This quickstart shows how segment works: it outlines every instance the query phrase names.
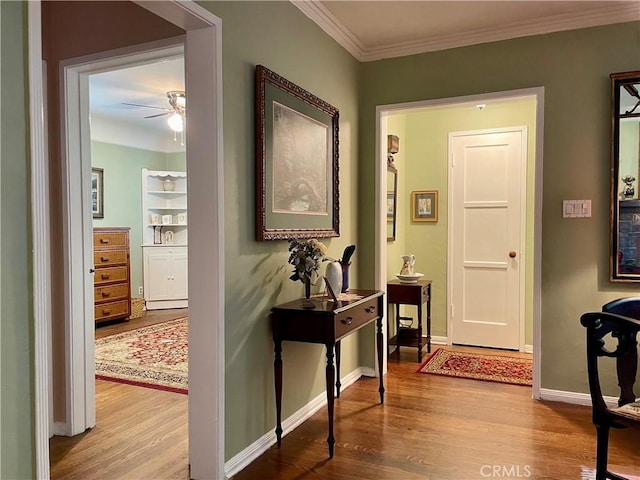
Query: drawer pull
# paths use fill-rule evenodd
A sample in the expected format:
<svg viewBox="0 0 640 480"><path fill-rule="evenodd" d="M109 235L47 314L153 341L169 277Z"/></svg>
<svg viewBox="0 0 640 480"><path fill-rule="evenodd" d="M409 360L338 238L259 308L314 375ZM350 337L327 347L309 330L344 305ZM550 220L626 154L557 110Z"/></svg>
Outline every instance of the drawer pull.
<svg viewBox="0 0 640 480"><path fill-rule="evenodd" d="M107 238L101 238L100 241L101 244L109 244L109 239Z"/></svg>
<svg viewBox="0 0 640 480"><path fill-rule="evenodd" d="M105 298L110 296L110 293L108 292L103 292L105 291L101 292L102 297Z"/></svg>
<svg viewBox="0 0 640 480"><path fill-rule="evenodd" d="M110 277L110 275L106 274L101 274L101 279L106 280L108 280Z"/></svg>
<svg viewBox="0 0 640 480"><path fill-rule="evenodd" d="M109 315L111 312L111 310L103 309L102 312L103 315Z"/></svg>
<svg viewBox="0 0 640 480"><path fill-rule="evenodd" d="M371 313L375 311L375 306L370 306L365 308L366 313Z"/></svg>
<svg viewBox="0 0 640 480"><path fill-rule="evenodd" d="M100 257L101 262L108 262L109 260L109 258L107 257Z"/></svg>
<svg viewBox="0 0 640 480"><path fill-rule="evenodd" d="M346 319L342 319L341 322L342 323L345 325L350 325L352 323L353 319L353 317L347 317Z"/></svg>

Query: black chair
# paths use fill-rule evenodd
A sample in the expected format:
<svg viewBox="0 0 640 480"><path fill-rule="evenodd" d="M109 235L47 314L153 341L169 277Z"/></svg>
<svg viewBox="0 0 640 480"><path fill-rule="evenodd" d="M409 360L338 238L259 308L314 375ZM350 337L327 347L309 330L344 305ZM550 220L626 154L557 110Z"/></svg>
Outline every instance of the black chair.
<svg viewBox="0 0 640 480"><path fill-rule="evenodd" d="M587 361L589 385L592 402L592 417L597 433L596 462L596 480L628 480L608 471L608 450L609 432L611 428L640 427L640 401L636 401L633 386L636 379L638 363L638 351L637 334L640 328L640 297L615 300L603 306L603 312L590 312L582 315L580 321L587 330ZM603 397L600 384L599 365L599 357L615 357L616 371L619 388L618 407L608 407ZM609 343L615 343L615 349L608 349L604 342L610 337Z"/></svg>

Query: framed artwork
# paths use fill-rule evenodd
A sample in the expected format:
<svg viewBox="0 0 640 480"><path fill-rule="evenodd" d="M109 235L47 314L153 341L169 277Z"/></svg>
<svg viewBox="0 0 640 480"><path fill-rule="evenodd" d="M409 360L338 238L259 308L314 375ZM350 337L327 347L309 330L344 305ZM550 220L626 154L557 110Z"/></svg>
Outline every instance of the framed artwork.
<svg viewBox="0 0 640 480"><path fill-rule="evenodd" d="M389 220L393 220L395 211L395 193L393 192L388 192L387 195L387 219Z"/></svg>
<svg viewBox="0 0 640 480"><path fill-rule="evenodd" d="M412 221L417 222L438 222L438 190L430 190L428 191L412 191Z"/></svg>
<svg viewBox="0 0 640 480"><path fill-rule="evenodd" d="M103 180L103 169L94 167L93 166L91 174L91 201L93 218L104 218L104 203Z"/></svg>
<svg viewBox="0 0 640 480"><path fill-rule="evenodd" d="M322 238L339 236L338 145L339 113L336 108L263 66L258 64L255 71L256 91L256 237L258 241L297 238Z"/></svg>

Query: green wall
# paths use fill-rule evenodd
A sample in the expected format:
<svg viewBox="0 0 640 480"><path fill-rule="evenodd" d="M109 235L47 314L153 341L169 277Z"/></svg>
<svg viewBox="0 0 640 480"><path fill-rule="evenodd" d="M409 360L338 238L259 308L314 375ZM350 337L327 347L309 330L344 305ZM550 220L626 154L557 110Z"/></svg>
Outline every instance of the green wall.
<svg viewBox="0 0 640 480"><path fill-rule="evenodd" d="M255 235L254 69L257 64L261 64L338 108L340 115L340 237L326 240L330 256L339 257L348 244L357 244L350 273L352 286L361 286L358 268L366 259L360 256L357 226L361 214L357 205L358 63L333 40L289 2L202 2L204 6L223 20L224 130L226 295L226 445L225 458L229 459L267 432L272 432L275 425L275 406L273 376L273 346L268 312L272 306L301 297L303 293L302 283L289 281L288 244L284 241L256 242ZM324 391L326 358L324 346L286 342L283 346L283 419L288 417ZM345 375L360 366L355 335L343 341L341 374Z"/></svg>
<svg viewBox="0 0 640 480"><path fill-rule="evenodd" d="M175 170L182 171L186 169L185 152L179 152L170 154L101 142L93 141L91 145L92 166L102 168L104 172L104 219L93 219L93 226L98 227L130 227L130 252L131 296L139 299L138 287L143 285L142 232L142 187L141 172L143 168L154 170Z"/></svg>
<svg viewBox="0 0 640 480"><path fill-rule="evenodd" d="M640 23L634 22L608 26L535 36L362 64L360 140L361 147L360 204L371 204L374 198L372 165L375 149L375 106L381 105L511 90L541 86L545 88L542 235L542 337L541 352L543 388L582 392L587 392L587 386L583 329L579 324L579 315L585 311L600 309L601 305L614 298L635 294L638 286L609 283L609 258L610 72L640 70ZM580 219L562 219L562 199L592 199L592 218ZM359 239L373 238L373 218L367 215L360 224ZM373 243L362 246L368 259L373 257ZM361 275L372 276L374 266L370 265Z"/></svg>
<svg viewBox="0 0 640 480"><path fill-rule="evenodd" d="M0 245L0 364L1 368L0 407L0 479L26 479L34 477L33 369L33 314L31 304L32 284L30 188L27 110L26 45L24 21L26 17L26 2L0 2L0 43L2 63L0 69L1 98L0 183Z"/></svg>
<svg viewBox="0 0 640 480"><path fill-rule="evenodd" d="M620 296L635 293L637 285L612 284L608 281L609 133L610 110L609 73L640 69L638 22L512 40L368 63L360 65L289 2L202 2L203 6L223 19L226 291L226 459L231 457L274 428L275 418L272 366L272 346L268 312L272 305L302 296L302 285L290 282L285 242L256 242L254 238L254 66L260 62L340 109L341 238L327 240L330 254L338 256L347 244L358 244L352 269L353 286L371 287L374 270L374 185L375 106L379 105L539 86L545 87L544 164L542 246L542 387L585 392L584 333L578 323L579 314ZM2 174L0 196L3 219L11 218L11 228L2 227L1 358L1 478L33 478L34 446L33 425L31 271L29 212L28 156L25 47L26 3L1 2L2 30ZM288 343L284 345L284 418L324 391L324 352L322 347ZM371 366L373 346L364 333L357 343L352 339L343 345L343 374L361 365ZM561 199L593 199L593 218L567 221L561 217Z"/></svg>

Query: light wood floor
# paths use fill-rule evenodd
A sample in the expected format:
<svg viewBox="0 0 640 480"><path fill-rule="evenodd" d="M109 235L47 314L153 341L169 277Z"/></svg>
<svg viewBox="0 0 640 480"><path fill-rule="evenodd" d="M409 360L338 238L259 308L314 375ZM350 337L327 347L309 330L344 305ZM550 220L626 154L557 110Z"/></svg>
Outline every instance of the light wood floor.
<svg viewBox="0 0 640 480"><path fill-rule="evenodd" d="M487 478L529 478L539 480L580 480L580 466L594 466L595 432L590 419L590 408L558 403L533 401L530 387L516 386L414 373L418 367L414 351L404 349L399 358L391 354L386 382L385 406L378 404L377 379L363 378L342 392L335 409L335 457L329 461L327 451L326 409L322 409L284 438L280 450L274 446L236 476L234 480L308 480L312 479L433 480L471 480ZM97 381L97 427L75 438L54 437L51 442L51 479L153 479L188 479L187 438L187 399L185 395L107 382ZM640 475L640 438L630 431L613 431L609 459L619 472ZM503 475L486 476L497 468Z"/></svg>

